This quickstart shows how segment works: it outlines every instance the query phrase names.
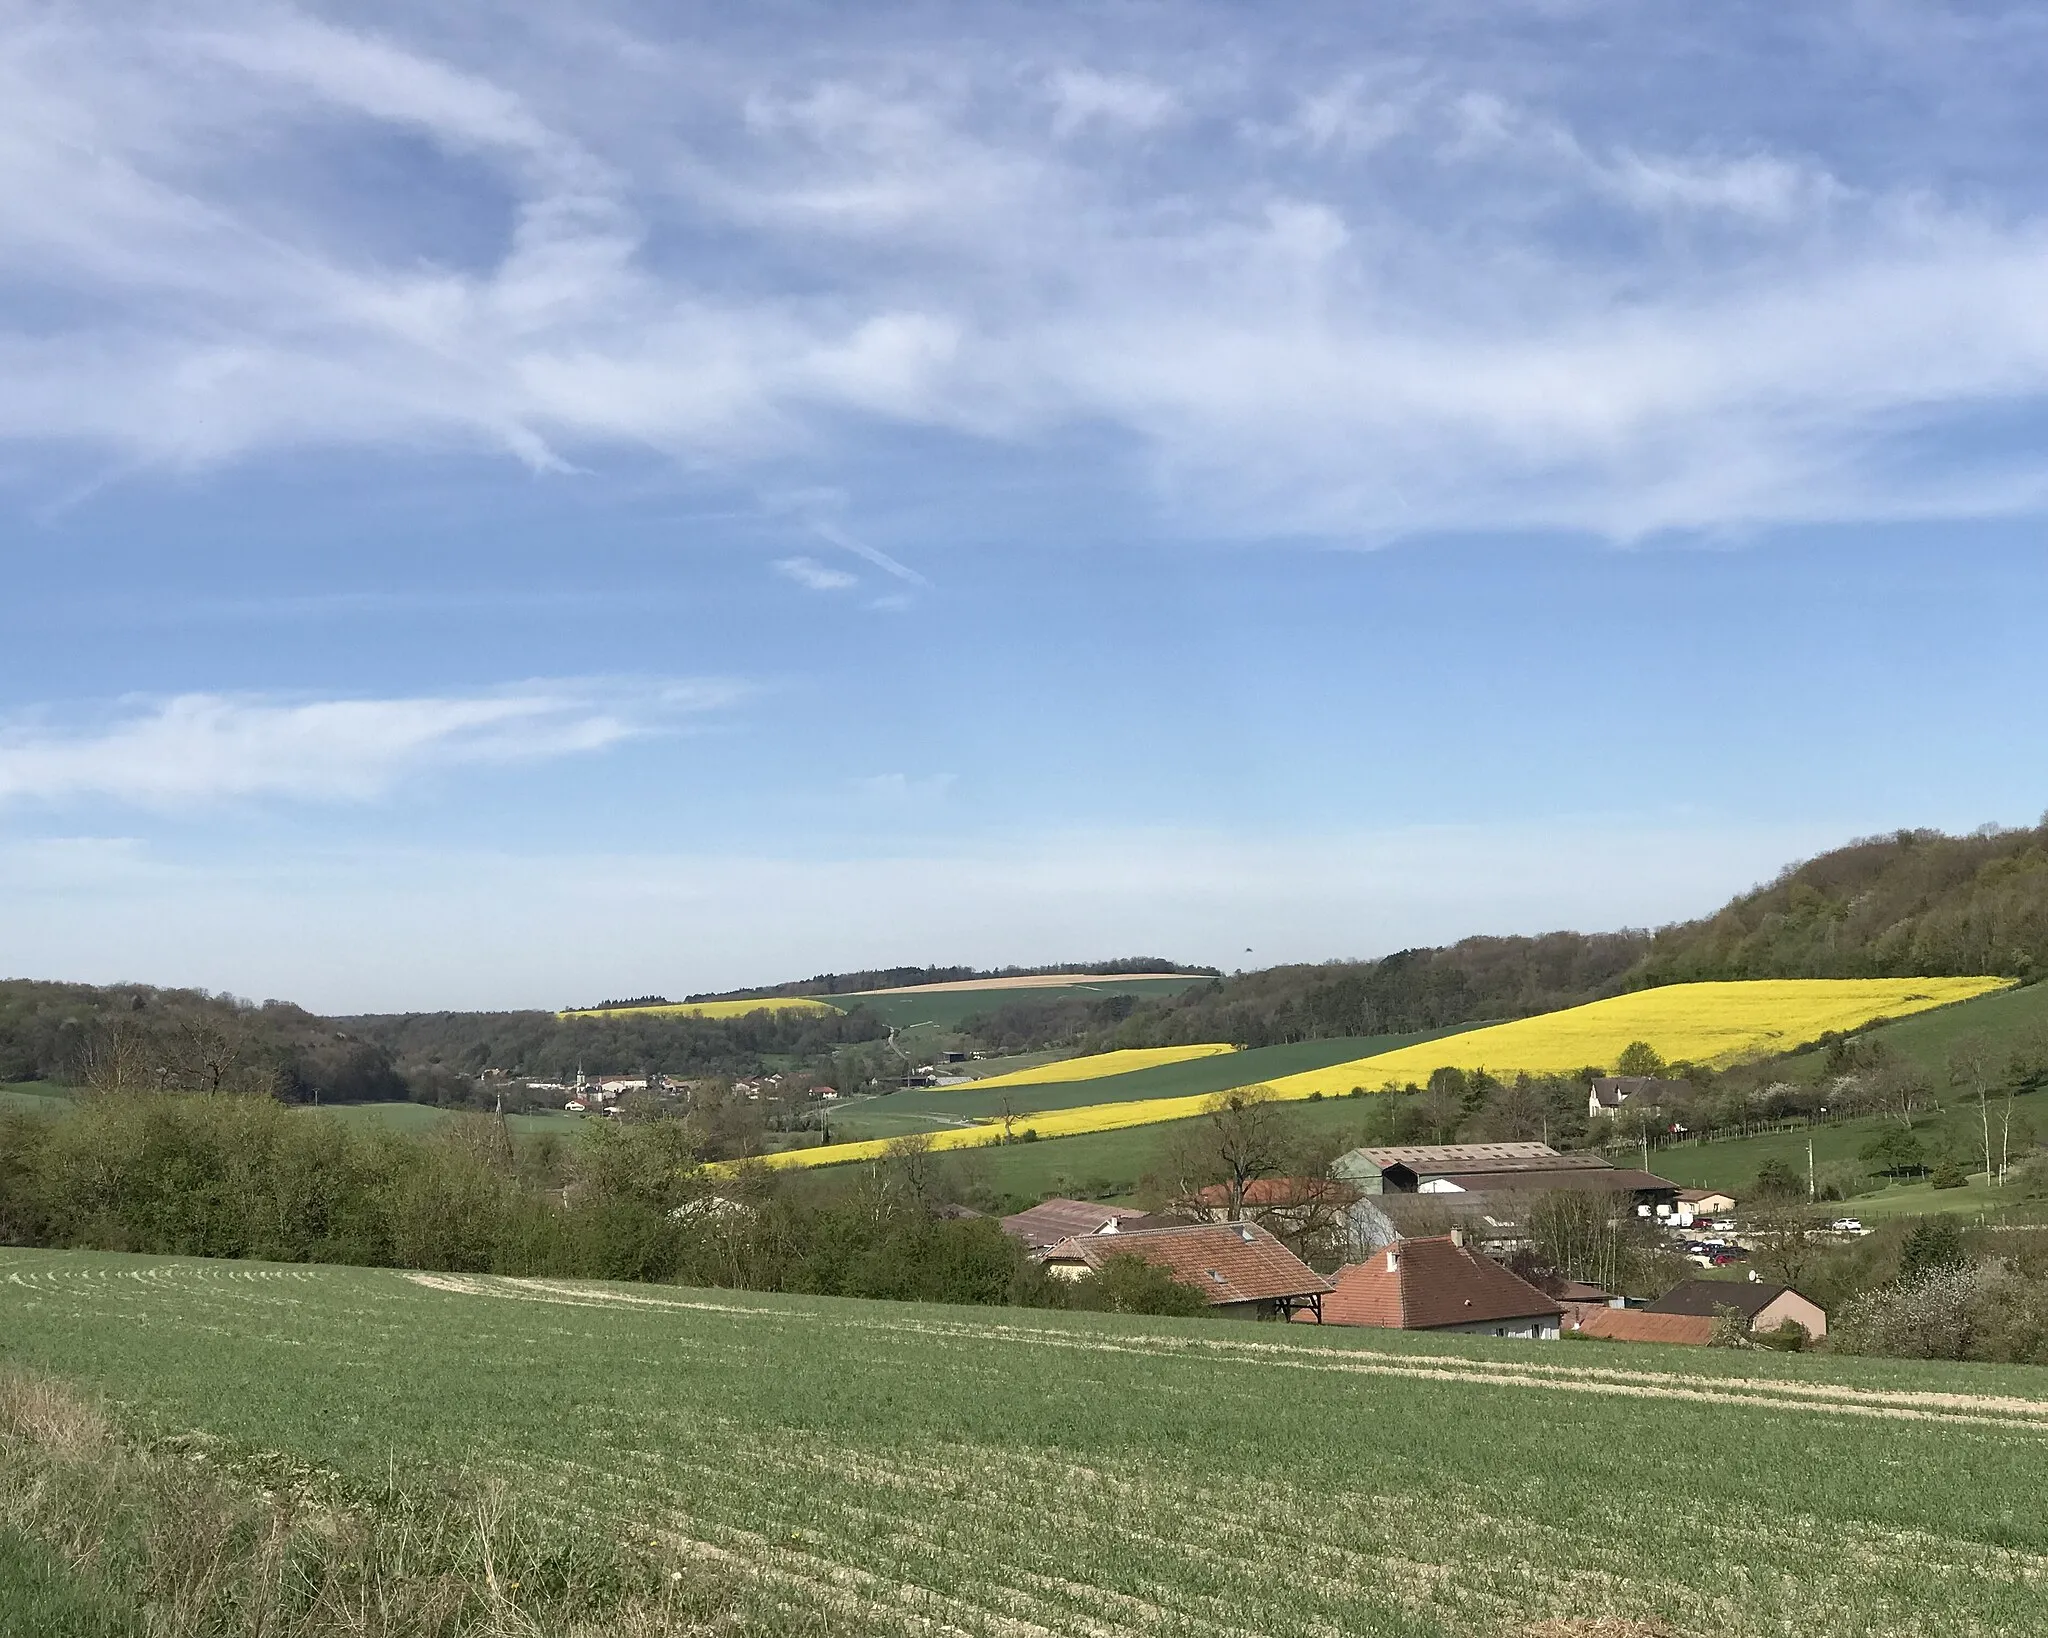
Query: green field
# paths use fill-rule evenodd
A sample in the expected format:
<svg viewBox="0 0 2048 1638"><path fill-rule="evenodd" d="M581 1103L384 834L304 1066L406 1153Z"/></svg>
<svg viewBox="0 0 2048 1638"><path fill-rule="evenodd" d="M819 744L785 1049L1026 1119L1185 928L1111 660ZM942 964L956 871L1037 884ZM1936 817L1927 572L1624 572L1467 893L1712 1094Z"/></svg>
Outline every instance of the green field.
<svg viewBox="0 0 2048 1638"><path fill-rule="evenodd" d="M352 1124L371 1125L409 1133L425 1132L441 1124L453 1111L430 1105L405 1102L321 1105L320 1112ZM558 1111L506 1115L506 1126L514 1133L525 1137L549 1132L570 1135L581 1132L592 1118Z"/></svg>
<svg viewBox="0 0 2048 1638"><path fill-rule="evenodd" d="M1166 975L1155 977L1107 977L1082 984L1036 988L922 992L880 992L823 997L840 1008L864 1007L901 1030L926 1024L944 1032L956 1031L966 1019L1014 1003L1081 997L1096 999L1122 995L1153 999L1217 981L1197 975Z"/></svg>
<svg viewBox="0 0 2048 1638"><path fill-rule="evenodd" d="M981 1090L969 1086L935 1089L910 1089L889 1094L862 1104L859 1114L925 1114L951 1119L998 1115L1006 1108L1021 1113L1148 1099L1210 1094L1450 1035L1460 1031L1446 1030L1411 1035L1322 1039L1191 1059L1099 1078ZM852 1121L843 1117L833 1125L845 1125L852 1136Z"/></svg>
<svg viewBox="0 0 2048 1638"><path fill-rule="evenodd" d="M2034 984L1946 1007L1864 1032L1864 1038L1883 1041L1902 1058L1920 1067L1940 1088L1945 1083L1949 1053L1966 1037L1978 1036L1990 1046L2000 1067L2007 1052L2030 1045L2048 1051L2048 984ZM1786 1079L1817 1080L1822 1075L1823 1057L1818 1051L1786 1058L1781 1065Z"/></svg>
<svg viewBox="0 0 2048 1638"><path fill-rule="evenodd" d="M37 1081L0 1084L0 1113L14 1108L36 1113L59 1113L68 1111L70 1104L70 1090L55 1083Z"/></svg>
<svg viewBox="0 0 2048 1638"><path fill-rule="evenodd" d="M1689 1634L2036 1634L2048 1629L2047 1376L2015 1369L1494 1340L870 1303L735 1293L61 1253L0 1252L0 1361L50 1371L108 1396L137 1434L200 1436L216 1471L287 1457L371 1494L390 1478L497 1482L564 1532L596 1531L677 1569L716 1574L733 1604L725 1631L1207 1638L1241 1634L1513 1635L1550 1616L1627 1615Z"/></svg>

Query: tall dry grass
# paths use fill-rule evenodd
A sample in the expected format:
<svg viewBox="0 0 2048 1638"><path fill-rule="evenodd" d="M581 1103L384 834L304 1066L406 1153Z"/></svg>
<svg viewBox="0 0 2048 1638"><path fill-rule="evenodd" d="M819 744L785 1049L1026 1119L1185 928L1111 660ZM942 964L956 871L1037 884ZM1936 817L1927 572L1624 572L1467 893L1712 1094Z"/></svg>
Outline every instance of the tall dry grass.
<svg viewBox="0 0 2048 1638"><path fill-rule="evenodd" d="M243 1470L202 1448L148 1448L126 1438L106 1413L64 1384L36 1374L0 1369L0 1535L12 1532L60 1559L86 1606L116 1613L112 1631L144 1638L664 1638L763 1631L705 1574L640 1561L603 1542L572 1538L524 1514L500 1488L431 1495L395 1485L344 1500L318 1494L331 1486L281 1468ZM27 1632L29 1615L0 1583L0 1633Z"/></svg>

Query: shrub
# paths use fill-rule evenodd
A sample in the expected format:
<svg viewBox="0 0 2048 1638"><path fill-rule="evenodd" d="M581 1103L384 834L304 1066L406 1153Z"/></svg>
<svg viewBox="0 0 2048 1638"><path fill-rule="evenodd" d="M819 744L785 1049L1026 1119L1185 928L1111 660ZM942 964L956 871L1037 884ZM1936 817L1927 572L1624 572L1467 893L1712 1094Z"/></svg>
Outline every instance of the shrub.
<svg viewBox="0 0 2048 1638"><path fill-rule="evenodd" d="M1953 1161L1947 1161L1936 1167L1929 1178L1933 1189L1942 1190L1964 1187L1968 1180L1968 1175L1960 1165Z"/></svg>
<svg viewBox="0 0 2048 1638"><path fill-rule="evenodd" d="M1935 1267L1853 1300L1837 1315L1829 1345L1839 1352L1916 1358L2048 1364L2048 1282L2029 1278L2005 1263L1985 1262L1972 1265Z"/></svg>
<svg viewBox="0 0 2048 1638"><path fill-rule="evenodd" d="M1210 1308L1205 1294L1175 1278L1165 1270L1131 1253L1109 1256L1101 1270L1072 1283L1069 1307L1122 1313L1196 1317Z"/></svg>

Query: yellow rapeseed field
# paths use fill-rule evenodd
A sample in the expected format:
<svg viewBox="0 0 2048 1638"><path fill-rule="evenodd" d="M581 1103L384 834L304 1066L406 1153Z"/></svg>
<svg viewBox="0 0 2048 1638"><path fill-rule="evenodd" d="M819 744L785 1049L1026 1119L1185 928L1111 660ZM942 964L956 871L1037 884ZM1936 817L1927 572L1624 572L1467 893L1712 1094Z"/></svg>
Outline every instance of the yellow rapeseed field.
<svg viewBox="0 0 2048 1638"><path fill-rule="evenodd" d="M1484 1069L1496 1075L1567 1073L1596 1066L1610 1070L1625 1046L1645 1040L1669 1062L1691 1061L1719 1066L1793 1049L1831 1031L1845 1031L2010 988L2011 980L1990 977L1849 980L1773 980L1672 985L1478 1030L1265 1083L1279 1099L1340 1096L1357 1086L1373 1092L1423 1083L1436 1068ZM1075 1107L1018 1117L1012 1129L1052 1138L1162 1123L1200 1115L1212 1094ZM776 1165L817 1166L877 1158L888 1147L885 1139L791 1151L768 1158ZM1000 1142L1000 1122L931 1133L934 1148L948 1149Z"/></svg>
<svg viewBox="0 0 2048 1638"><path fill-rule="evenodd" d="M1717 1067L1790 1050L1830 1031L1849 1031L1881 1018L1901 1017L2010 987L2010 979L1962 978L1775 980L1694 983L1661 987L1490 1027L1277 1080L1273 1088L1283 1098L1340 1093L1360 1084L1370 1091L1425 1082L1436 1068L1485 1069L1497 1076L1559 1074L1594 1066L1610 1069L1629 1043L1646 1040L1667 1062L1697 1062Z"/></svg>
<svg viewBox="0 0 2048 1638"><path fill-rule="evenodd" d="M560 1018L601 1018L660 1015L729 1018L762 1011L795 1011L836 1013L842 1009L812 997L780 996L748 999L677 1003L622 1008L565 1010L556 1014Z"/></svg>
<svg viewBox="0 0 2048 1638"><path fill-rule="evenodd" d="M972 1090L1066 1083L1123 1074L1163 1065L1229 1053L1237 1049L1226 1042L1143 1049L1125 1049L1079 1057L972 1081Z"/></svg>

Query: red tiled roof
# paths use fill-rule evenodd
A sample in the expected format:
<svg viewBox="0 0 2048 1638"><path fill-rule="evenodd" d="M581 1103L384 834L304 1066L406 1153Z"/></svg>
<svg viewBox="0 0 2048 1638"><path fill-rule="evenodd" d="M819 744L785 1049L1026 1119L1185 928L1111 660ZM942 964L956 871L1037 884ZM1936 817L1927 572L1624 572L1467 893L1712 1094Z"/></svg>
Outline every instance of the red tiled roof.
<svg viewBox="0 0 2048 1638"><path fill-rule="evenodd" d="M1324 1323L1415 1329L1561 1315L1561 1306L1536 1288L1451 1235L1401 1241L1363 1262L1338 1269L1335 1292L1323 1303Z"/></svg>
<svg viewBox="0 0 2048 1638"><path fill-rule="evenodd" d="M1105 1224L1123 1217L1135 1217L1137 1213L1108 1205L1062 1198L1045 1201L1039 1205L1001 1219L1002 1230L1034 1247L1046 1247L1075 1235L1096 1234Z"/></svg>
<svg viewBox="0 0 2048 1638"><path fill-rule="evenodd" d="M1325 1293L1333 1289L1330 1283L1293 1255L1265 1229L1249 1222L1198 1225L1074 1237L1051 1248L1048 1260L1080 1262L1097 1271L1114 1255L1136 1255L1206 1294L1212 1306Z"/></svg>
<svg viewBox="0 0 2048 1638"><path fill-rule="evenodd" d="M1693 1315L1655 1313L1639 1310L1600 1308L1585 1315L1578 1328L1578 1335L1602 1340L1693 1345L1704 1345L1710 1341L1714 1325L1713 1318Z"/></svg>

